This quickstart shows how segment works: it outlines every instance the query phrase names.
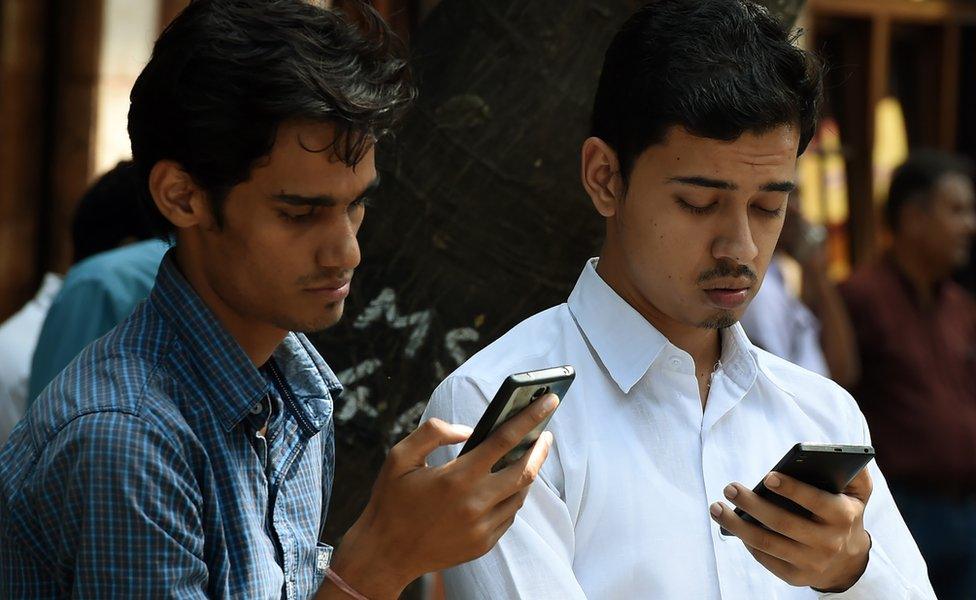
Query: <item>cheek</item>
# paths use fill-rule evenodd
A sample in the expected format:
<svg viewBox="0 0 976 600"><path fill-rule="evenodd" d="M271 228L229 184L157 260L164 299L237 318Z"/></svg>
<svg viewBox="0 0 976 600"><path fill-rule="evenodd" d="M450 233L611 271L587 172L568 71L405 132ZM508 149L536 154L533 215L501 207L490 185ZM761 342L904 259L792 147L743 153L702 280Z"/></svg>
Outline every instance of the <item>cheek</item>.
<svg viewBox="0 0 976 600"><path fill-rule="evenodd" d="M783 225L783 221L769 223L759 223L753 229L753 240L758 250L758 256L755 261L764 265L769 262L774 252L782 232Z"/></svg>
<svg viewBox="0 0 976 600"><path fill-rule="evenodd" d="M627 227L624 236L624 252L631 265L632 276L641 282L641 287L648 288L671 287L677 284L690 281L698 274L696 269L705 256L709 255L708 242L701 227L690 227L680 220L670 219L658 219L648 216L642 221L631 221L631 226Z"/></svg>

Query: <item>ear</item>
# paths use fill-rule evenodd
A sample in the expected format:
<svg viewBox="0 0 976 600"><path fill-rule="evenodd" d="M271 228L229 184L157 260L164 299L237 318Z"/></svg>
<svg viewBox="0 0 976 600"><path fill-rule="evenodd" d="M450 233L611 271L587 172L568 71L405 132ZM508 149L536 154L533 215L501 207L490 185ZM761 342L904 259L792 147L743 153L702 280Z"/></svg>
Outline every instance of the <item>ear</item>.
<svg viewBox="0 0 976 600"><path fill-rule="evenodd" d="M209 229L215 225L214 218L206 194L182 168L178 163L170 160L161 160L154 165L149 174L149 191L157 208L163 216L179 229L194 227Z"/></svg>
<svg viewBox="0 0 976 600"><path fill-rule="evenodd" d="M590 197L597 211L604 217L612 217L618 212L619 204L623 201L624 187L616 152L600 138L590 137L583 143L581 155L581 177L583 186Z"/></svg>

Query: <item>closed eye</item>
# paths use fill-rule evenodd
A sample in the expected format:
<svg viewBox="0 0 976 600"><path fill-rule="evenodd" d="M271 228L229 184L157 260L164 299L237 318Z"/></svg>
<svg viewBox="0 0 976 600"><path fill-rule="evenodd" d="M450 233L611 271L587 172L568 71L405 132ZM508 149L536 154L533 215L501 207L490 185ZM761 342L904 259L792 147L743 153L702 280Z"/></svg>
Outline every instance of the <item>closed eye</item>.
<svg viewBox="0 0 976 600"><path fill-rule="evenodd" d="M715 202L703 207L692 204L677 196L675 196L675 202L684 210L693 214L702 215L713 212L719 203Z"/></svg>
<svg viewBox="0 0 976 600"><path fill-rule="evenodd" d="M290 223L302 223L311 220L317 212L318 207L314 207L303 213L294 214L281 210L278 211L280 217L284 220Z"/></svg>
<svg viewBox="0 0 976 600"><path fill-rule="evenodd" d="M361 196L348 205L351 211L360 207L365 207L370 206L373 204L371 199L366 196Z"/></svg>
<svg viewBox="0 0 976 600"><path fill-rule="evenodd" d="M771 218L777 218L782 216L785 210L785 205L779 207L775 209L767 209L762 207L758 205L753 205L753 208L758 211L761 216Z"/></svg>

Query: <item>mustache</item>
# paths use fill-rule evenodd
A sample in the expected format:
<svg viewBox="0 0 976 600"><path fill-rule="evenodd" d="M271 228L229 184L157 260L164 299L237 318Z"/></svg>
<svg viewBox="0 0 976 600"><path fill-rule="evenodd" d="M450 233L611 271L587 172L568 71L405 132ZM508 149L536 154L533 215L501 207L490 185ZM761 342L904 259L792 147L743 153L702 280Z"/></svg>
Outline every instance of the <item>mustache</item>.
<svg viewBox="0 0 976 600"><path fill-rule="evenodd" d="M751 268L746 265L740 265L736 266L732 264L723 262L718 264L715 268L706 271L699 275L697 283L701 284L714 279L727 277L732 278L738 278L743 277L747 278L754 283L758 280L758 276Z"/></svg>
<svg viewBox="0 0 976 600"><path fill-rule="evenodd" d="M320 284L330 284L335 282L348 280L352 278L354 271L353 269L332 269L318 272L314 274L301 277L296 283L300 286L306 286L311 287Z"/></svg>

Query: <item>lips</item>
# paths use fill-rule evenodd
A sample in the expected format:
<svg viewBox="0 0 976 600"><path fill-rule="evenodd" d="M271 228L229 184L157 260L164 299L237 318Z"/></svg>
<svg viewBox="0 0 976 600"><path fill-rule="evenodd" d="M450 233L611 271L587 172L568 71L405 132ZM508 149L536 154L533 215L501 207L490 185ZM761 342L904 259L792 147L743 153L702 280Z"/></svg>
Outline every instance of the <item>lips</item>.
<svg viewBox="0 0 976 600"><path fill-rule="evenodd" d="M704 290L711 303L715 306L722 309L730 310L738 308L745 304L748 298L749 287L743 288L714 288Z"/></svg>
<svg viewBox="0 0 976 600"><path fill-rule="evenodd" d="M305 292L313 294L318 298L327 302L337 302L343 300L348 296L350 288L350 279L330 283L312 288L305 288Z"/></svg>

